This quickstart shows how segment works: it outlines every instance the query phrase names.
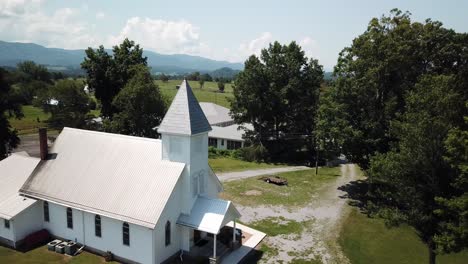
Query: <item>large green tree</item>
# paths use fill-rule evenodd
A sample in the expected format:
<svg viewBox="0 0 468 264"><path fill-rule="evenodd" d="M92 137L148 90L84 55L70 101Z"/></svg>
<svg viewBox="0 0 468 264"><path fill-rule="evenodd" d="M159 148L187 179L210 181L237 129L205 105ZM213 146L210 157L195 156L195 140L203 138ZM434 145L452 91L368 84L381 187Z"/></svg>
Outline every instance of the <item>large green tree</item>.
<svg viewBox="0 0 468 264"><path fill-rule="evenodd" d="M154 138L158 135L155 128L159 125L163 118L166 111L166 102L160 92L158 87L153 81L148 68L142 65L132 67L132 77L125 86L113 100L113 105L117 111L112 120L105 123L105 129L111 132L144 137L150 137Z"/></svg>
<svg viewBox="0 0 468 264"><path fill-rule="evenodd" d="M392 120L405 111L405 94L411 91L422 75L429 74L453 74L461 87L465 87L465 95L468 82L468 35L456 33L452 30L444 28L440 22L427 20L423 23L411 21L410 14L396 10L392 10L390 15L372 19L365 32L353 40L352 45L341 52L334 73L336 77L334 96L333 100L343 108L344 115L343 119L347 122L346 126L352 129L348 136L344 138L343 151L351 161L358 163L364 169L368 168L369 161L375 153L386 153L395 140L389 129Z"/></svg>
<svg viewBox="0 0 468 264"><path fill-rule="evenodd" d="M373 198L374 203L372 208L390 224L406 223L414 227L422 241L428 246L429 258L429 263L435 264L437 253L455 251L467 246L466 235L466 222L467 216L449 202L456 203L460 197L464 197L464 211L466 215L467 177L466 173L462 173L459 168L459 155L454 153L447 148L447 141L452 139L448 136L452 131L464 127L463 116L467 114L464 105L466 101L462 93L458 88L457 79L454 75L423 75L415 86L405 97L406 105L404 113L392 121L389 134L397 140L388 152L374 156L371 161L368 173L371 184L370 194ZM446 158L451 156L456 162ZM466 166L466 153L463 161ZM456 143L452 146L460 146Z"/></svg>
<svg viewBox="0 0 468 264"><path fill-rule="evenodd" d="M0 160L5 158L11 151L14 148L18 145L19 141L17 131L12 128L8 120L8 118L13 116L20 119L23 115L21 108L18 102L13 95L12 90L10 84L7 80L8 72L2 68L0 68Z"/></svg>
<svg viewBox="0 0 468 264"><path fill-rule="evenodd" d="M132 41L125 39L121 44L113 47L113 55L108 54L102 45L97 49L88 48L86 51L86 56L81 66L87 73L87 77L86 81L95 92L95 96L101 102L101 114L107 118L111 118L116 110L112 107L112 102L114 98L132 77L130 68L135 65L147 65L147 58L143 56L143 51L139 46Z"/></svg>
<svg viewBox="0 0 468 264"><path fill-rule="evenodd" d="M287 45L282 45L275 41L266 49L262 50L260 57L253 55L245 62L244 70L238 74L233 88L234 98L231 103L231 113L238 124L251 123L255 129L246 135L253 142L267 147L273 156L284 152L285 147L295 150L303 149L305 144L308 148L315 146L312 138L318 101L318 95L323 76L323 71L317 60L307 58L300 46L293 42ZM294 141L300 144L290 144Z"/></svg>
<svg viewBox="0 0 468 264"><path fill-rule="evenodd" d="M83 90L81 83L73 80L60 80L47 91L39 95L39 96L36 100L35 104L41 106L45 112L52 114L48 121L49 125L52 127L60 129L66 126L68 127L81 128L85 127L88 119L90 118L89 114L90 108L90 99L87 94Z"/></svg>

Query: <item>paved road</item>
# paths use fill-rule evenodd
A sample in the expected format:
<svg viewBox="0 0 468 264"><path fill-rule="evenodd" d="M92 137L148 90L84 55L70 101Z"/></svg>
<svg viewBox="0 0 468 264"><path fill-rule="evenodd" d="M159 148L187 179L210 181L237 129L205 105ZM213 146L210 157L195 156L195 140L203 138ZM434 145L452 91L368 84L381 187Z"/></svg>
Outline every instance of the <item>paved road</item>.
<svg viewBox="0 0 468 264"><path fill-rule="evenodd" d="M274 174L278 173L294 171L312 169L312 168L304 166L290 166L288 167L283 167L264 169L250 170L235 172L222 173L218 173L216 174L221 181L225 181L226 182L234 180L242 179L252 177L269 174Z"/></svg>

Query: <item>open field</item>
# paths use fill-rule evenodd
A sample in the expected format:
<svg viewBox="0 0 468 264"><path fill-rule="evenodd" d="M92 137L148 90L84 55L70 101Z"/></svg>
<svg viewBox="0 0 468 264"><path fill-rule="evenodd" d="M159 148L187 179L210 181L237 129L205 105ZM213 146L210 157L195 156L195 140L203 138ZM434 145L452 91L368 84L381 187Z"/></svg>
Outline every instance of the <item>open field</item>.
<svg viewBox="0 0 468 264"><path fill-rule="evenodd" d="M403 264L422 263L428 263L428 255L426 246L419 240L413 229L407 226L402 226L395 228L388 229L382 219L369 218L354 208L345 221L340 235L339 242L345 254L353 264L365 264L376 263L387 264L399 263ZM457 264L468 263L468 250L457 254L443 255L437 257L437 263L446 264Z"/></svg>
<svg viewBox="0 0 468 264"><path fill-rule="evenodd" d="M50 115L43 112L42 109L29 105L24 105L23 108L24 117L22 119L10 118L10 123L13 128L17 129L20 135L29 134L37 133L37 128L47 126L46 122ZM230 103L228 102L228 98L232 98L232 84L225 84L225 93L218 93L217 82L205 82L203 89L200 89L199 82L189 81L195 95L200 102L211 102L230 108ZM181 83L181 80L171 80L166 83L159 81L155 81L160 88L163 95L171 102L177 91L175 87ZM96 117L100 115L100 110L93 110L89 112Z"/></svg>
<svg viewBox="0 0 468 264"><path fill-rule="evenodd" d="M288 180L288 186L279 186L267 183L258 179L261 177L254 177L242 180L237 180L225 183L224 184L225 191L222 195L224 199L232 200L235 204L239 204L247 206L265 205L272 206L280 205L287 206L302 206L310 202L312 198L316 195L316 191L326 183L334 181L340 174L338 166L333 168L319 168L319 175L315 175L315 170L307 170L282 173L278 175ZM253 195L245 195L249 193Z"/></svg>
<svg viewBox="0 0 468 264"><path fill-rule="evenodd" d="M50 114L45 113L39 108L35 107L31 105L22 106L24 117L21 119L11 118L9 119L10 123L13 128L17 129L19 134L29 134L36 133L38 128L41 127L47 126L47 123L45 122L50 116Z"/></svg>
<svg viewBox="0 0 468 264"><path fill-rule="evenodd" d="M221 157L219 158L215 158L209 159L209 163L215 173L241 171L253 169L260 169L278 167L282 167L285 165L278 165L269 163L265 163L249 162L236 159L227 157Z"/></svg>
<svg viewBox="0 0 468 264"><path fill-rule="evenodd" d="M117 263L115 262L105 262L104 258L87 252L83 252L76 256L72 257L48 251L45 245L25 253L1 246L0 247L0 263L30 264L44 264L49 263L66 264L87 264L110 263Z"/></svg>
<svg viewBox="0 0 468 264"><path fill-rule="evenodd" d="M225 93L219 93L218 91L217 82L205 82L203 89L200 89L199 83L195 81L188 81L198 101L203 102L210 102L218 104L228 108L230 108L230 104L226 98L233 98L232 91L232 84L225 84ZM182 80L170 80L165 83L157 79L156 83L159 87L163 95L171 102L177 91L176 86L181 84Z"/></svg>

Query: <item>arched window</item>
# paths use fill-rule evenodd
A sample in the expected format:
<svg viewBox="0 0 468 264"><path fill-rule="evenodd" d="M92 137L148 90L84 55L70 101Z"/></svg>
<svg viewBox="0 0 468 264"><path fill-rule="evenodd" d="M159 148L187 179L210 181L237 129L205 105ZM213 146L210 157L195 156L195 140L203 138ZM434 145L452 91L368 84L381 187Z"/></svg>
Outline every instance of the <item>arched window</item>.
<svg viewBox="0 0 468 264"><path fill-rule="evenodd" d="M101 237L102 233L101 232L101 217L99 215L95 215L95 234L97 237Z"/></svg>
<svg viewBox="0 0 468 264"><path fill-rule="evenodd" d="M67 227L71 229L73 229L73 213L71 208L67 208L67 214L66 212L67 220Z"/></svg>
<svg viewBox="0 0 468 264"><path fill-rule="evenodd" d="M170 221L167 221L165 228L165 244L166 246L170 245L171 241L171 225Z"/></svg>
<svg viewBox="0 0 468 264"><path fill-rule="evenodd" d="M49 214L49 205L47 201L44 201L43 206L44 220L45 222L49 222L50 221Z"/></svg>
<svg viewBox="0 0 468 264"><path fill-rule="evenodd" d="M123 244L129 246L130 244L130 233L129 224L125 222L123 224Z"/></svg>

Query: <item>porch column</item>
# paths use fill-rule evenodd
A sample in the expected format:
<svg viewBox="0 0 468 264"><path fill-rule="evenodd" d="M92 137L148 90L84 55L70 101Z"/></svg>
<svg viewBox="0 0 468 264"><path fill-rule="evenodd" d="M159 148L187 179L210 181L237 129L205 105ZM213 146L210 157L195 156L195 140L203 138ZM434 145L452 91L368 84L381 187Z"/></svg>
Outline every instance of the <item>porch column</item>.
<svg viewBox="0 0 468 264"><path fill-rule="evenodd" d="M218 235L214 234L214 238L213 251L213 258L216 258L216 254L217 240L217 236Z"/></svg>
<svg viewBox="0 0 468 264"><path fill-rule="evenodd" d="M233 220L233 243L237 242L236 241L236 236L235 238L236 234L236 222L237 221Z"/></svg>

